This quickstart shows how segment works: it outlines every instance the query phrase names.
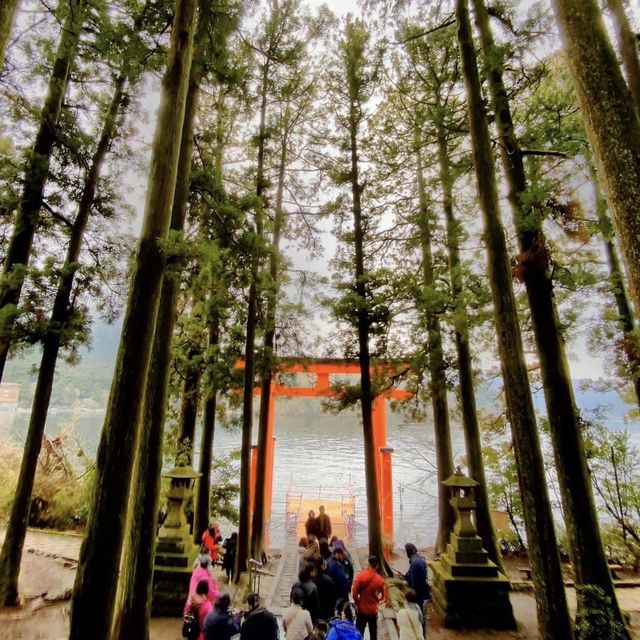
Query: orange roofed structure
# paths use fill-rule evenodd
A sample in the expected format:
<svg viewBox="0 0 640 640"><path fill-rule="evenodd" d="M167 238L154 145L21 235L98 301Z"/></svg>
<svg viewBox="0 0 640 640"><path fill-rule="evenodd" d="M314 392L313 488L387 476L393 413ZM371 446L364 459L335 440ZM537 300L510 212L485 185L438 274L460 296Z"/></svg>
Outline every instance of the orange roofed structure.
<svg viewBox="0 0 640 640"><path fill-rule="evenodd" d="M302 361L281 359L278 366L278 375L274 376L271 388L272 401L269 408L268 424L265 485L261 488L264 493L265 523L270 520L273 492L273 478L275 443L275 398L280 397L318 398L338 396L331 384L330 376L360 375L360 367L358 361L334 359L318 359ZM412 398L412 393L393 387L382 391L373 401L373 432L374 444L377 455L376 471L382 530L387 551L393 547L393 513L392 448L387 446L387 430L386 399L406 400ZM284 384L280 379L287 374L305 374L314 379L315 383L301 386ZM257 463L257 447L252 452L250 490L250 502L252 506L256 489L255 484L255 475ZM395 371L391 365L371 366L371 372L374 377ZM260 387L256 387L253 395L261 395ZM237 366L242 369L244 362L240 361Z"/></svg>

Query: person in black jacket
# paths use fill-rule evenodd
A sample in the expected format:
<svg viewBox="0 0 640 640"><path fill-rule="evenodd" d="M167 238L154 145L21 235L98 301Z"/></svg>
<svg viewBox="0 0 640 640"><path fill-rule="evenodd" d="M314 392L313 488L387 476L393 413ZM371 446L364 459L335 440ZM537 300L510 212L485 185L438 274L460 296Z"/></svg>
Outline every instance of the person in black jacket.
<svg viewBox="0 0 640 640"><path fill-rule="evenodd" d="M244 621L241 627L240 640L278 640L279 636L279 629L277 620L274 614L269 611L264 607L260 605L260 596L256 593L252 593L247 596L246 602L249 606L249 610L244 615Z"/></svg>
<svg viewBox="0 0 640 640"><path fill-rule="evenodd" d="M232 636L237 635L240 631L240 621L236 616L232 616L229 610L231 600L229 594L222 594L215 603L213 611L208 614L204 622L204 626L203 633L205 640L230 640Z"/></svg>
<svg viewBox="0 0 640 640"><path fill-rule="evenodd" d="M405 543L405 550L410 563L408 572L405 577L410 588L415 591L417 598L417 602L422 610L424 610L424 602L431 599L431 593L428 581L428 574L427 565L425 559L417 553L417 549L415 545L411 543Z"/></svg>
<svg viewBox="0 0 640 640"><path fill-rule="evenodd" d="M309 611L313 623L319 618L319 597L318 590L312 579L314 568L313 563L308 563L299 573L298 580L293 586L291 592L291 602L293 599L293 593L298 589L302 591L304 595L302 604L302 608Z"/></svg>

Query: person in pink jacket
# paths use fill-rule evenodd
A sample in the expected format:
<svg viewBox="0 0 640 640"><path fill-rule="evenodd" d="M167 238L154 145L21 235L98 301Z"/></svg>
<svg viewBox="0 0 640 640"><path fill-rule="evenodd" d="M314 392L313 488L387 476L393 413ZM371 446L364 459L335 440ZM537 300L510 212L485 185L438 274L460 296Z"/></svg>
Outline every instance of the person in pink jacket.
<svg viewBox="0 0 640 640"><path fill-rule="evenodd" d="M206 617L213 609L213 604L209 598L210 592L210 585L208 579L201 579L196 586L195 592L190 594L185 609L185 613L190 613L195 616L198 622L199 632L196 640L204 640L204 622Z"/></svg>
<svg viewBox="0 0 640 640"><path fill-rule="evenodd" d="M208 592L207 599L213 604L219 596L220 594L216 584L210 572L209 567L211 560L208 556L203 556L199 566L193 571L190 582L189 589L189 595L196 593L196 589L200 581L205 580L208 585Z"/></svg>

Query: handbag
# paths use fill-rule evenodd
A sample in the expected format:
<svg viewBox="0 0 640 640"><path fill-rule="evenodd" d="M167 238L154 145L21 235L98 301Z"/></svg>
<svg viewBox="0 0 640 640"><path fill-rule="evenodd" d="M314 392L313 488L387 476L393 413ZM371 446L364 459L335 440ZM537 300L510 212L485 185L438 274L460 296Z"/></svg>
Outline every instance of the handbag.
<svg viewBox="0 0 640 640"><path fill-rule="evenodd" d="M196 640L198 636L200 631L198 621L195 615L191 613L186 613L183 617L182 633L182 637L191 640Z"/></svg>

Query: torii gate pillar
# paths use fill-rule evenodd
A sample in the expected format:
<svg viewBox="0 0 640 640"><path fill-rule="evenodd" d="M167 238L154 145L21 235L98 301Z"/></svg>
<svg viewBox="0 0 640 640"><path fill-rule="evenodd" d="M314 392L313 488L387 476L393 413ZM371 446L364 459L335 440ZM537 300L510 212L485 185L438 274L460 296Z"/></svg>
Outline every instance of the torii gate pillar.
<svg viewBox="0 0 640 640"><path fill-rule="evenodd" d="M388 561L393 545L394 530L393 513L392 448L387 447L387 423L386 400L384 396L379 395L374 398L372 409L372 415L374 443L377 459L376 469L377 479L378 499L385 556Z"/></svg>

